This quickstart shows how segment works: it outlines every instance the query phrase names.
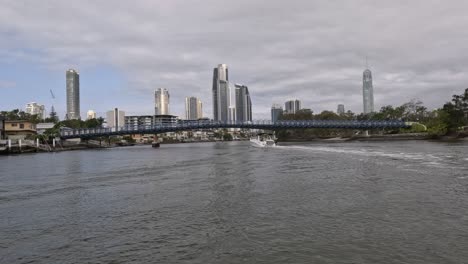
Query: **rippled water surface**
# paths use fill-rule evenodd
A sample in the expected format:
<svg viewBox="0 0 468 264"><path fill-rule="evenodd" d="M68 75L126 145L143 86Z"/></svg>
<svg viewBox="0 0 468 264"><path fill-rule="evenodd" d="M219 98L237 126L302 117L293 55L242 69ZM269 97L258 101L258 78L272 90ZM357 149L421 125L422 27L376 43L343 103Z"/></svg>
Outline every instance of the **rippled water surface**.
<svg viewBox="0 0 468 264"><path fill-rule="evenodd" d="M164 145L159 149L136 147L16 156L0 156L0 263L468 263L468 143L410 142L390 142L318 144L288 144L272 149L250 148L247 142Z"/></svg>

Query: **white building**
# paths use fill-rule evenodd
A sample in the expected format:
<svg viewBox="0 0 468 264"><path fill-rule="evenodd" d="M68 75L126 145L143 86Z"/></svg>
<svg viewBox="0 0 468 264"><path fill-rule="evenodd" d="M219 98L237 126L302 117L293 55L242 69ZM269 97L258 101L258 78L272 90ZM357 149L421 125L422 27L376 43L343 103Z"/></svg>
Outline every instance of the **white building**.
<svg viewBox="0 0 468 264"><path fill-rule="evenodd" d="M92 119L96 119L96 112L93 110L88 110L87 113L87 120Z"/></svg>
<svg viewBox="0 0 468 264"><path fill-rule="evenodd" d="M107 127L111 128L114 127L123 127L125 124L125 113L124 111L120 111L118 108L114 108L113 110L108 111L106 115L107 119L106 118L107 123Z"/></svg>
<svg viewBox="0 0 468 264"><path fill-rule="evenodd" d="M38 115L41 119L45 119L46 117L45 107L44 105L40 105L35 102L31 102L31 103L26 104L26 107L25 112L32 115Z"/></svg>
<svg viewBox="0 0 468 264"><path fill-rule="evenodd" d="M159 88L154 92L155 104L155 115L169 115L169 100L170 98L168 90L163 88Z"/></svg>

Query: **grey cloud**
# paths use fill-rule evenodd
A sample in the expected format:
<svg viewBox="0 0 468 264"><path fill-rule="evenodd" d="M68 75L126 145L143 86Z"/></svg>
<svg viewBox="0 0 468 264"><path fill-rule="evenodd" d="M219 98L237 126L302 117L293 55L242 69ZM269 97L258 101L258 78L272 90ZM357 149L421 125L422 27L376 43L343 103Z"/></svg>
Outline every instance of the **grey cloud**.
<svg viewBox="0 0 468 264"><path fill-rule="evenodd" d="M65 69L71 65L81 68L103 65L113 65L128 81L126 89L146 103L154 88L167 87L171 94L171 108L179 115L183 113L184 97L194 95L202 98L206 115L211 113L211 69L219 63L228 64L232 81L248 85L253 98L255 118L267 118L272 103L281 103L290 98L302 98L304 107L312 108L315 112L327 109L335 110L337 103L344 103L346 108L358 112L362 110L361 78L367 55L374 75L376 106L400 104L413 98L421 99L431 108L439 106L466 87L468 82L468 55L465 51L468 43L468 34L465 28L468 23L468 2L462 0L449 2L436 0L394 1L355 0L349 1L219 1L90 1L69 2L57 1L3 1L0 11L0 37L7 40L0 45L3 50L1 60L17 59L38 62L54 69ZM133 112L147 111L137 105L128 105Z"/></svg>

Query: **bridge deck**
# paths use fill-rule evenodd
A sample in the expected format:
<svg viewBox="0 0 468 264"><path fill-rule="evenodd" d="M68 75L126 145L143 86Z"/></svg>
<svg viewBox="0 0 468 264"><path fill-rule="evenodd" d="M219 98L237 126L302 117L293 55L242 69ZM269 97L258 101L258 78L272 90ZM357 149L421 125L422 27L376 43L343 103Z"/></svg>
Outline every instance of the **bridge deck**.
<svg viewBox="0 0 468 264"><path fill-rule="evenodd" d="M154 134L179 131L201 129L232 128L255 129L266 129L270 130L279 129L299 129L312 128L335 129L372 129L395 128L407 128L412 126L402 121L397 120L381 121L357 121L335 120L300 120L298 121L279 121L275 122L267 121L241 122L198 121L168 124L160 124L152 126L132 126L109 128L81 129L62 130L61 135L62 139L81 138L88 138L118 135L141 134Z"/></svg>

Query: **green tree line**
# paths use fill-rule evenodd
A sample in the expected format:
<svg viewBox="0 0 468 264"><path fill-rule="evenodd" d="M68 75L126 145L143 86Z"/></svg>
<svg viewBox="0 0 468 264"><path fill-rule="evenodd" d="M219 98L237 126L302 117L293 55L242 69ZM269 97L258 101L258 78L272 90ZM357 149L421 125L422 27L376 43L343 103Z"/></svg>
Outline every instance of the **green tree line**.
<svg viewBox="0 0 468 264"><path fill-rule="evenodd" d="M468 126L468 87L462 94L453 96L451 101L444 104L441 108L433 110L428 110L421 101L413 100L396 107L390 105L384 106L377 112L369 114L356 114L351 111L341 114L330 111L326 111L316 114L309 110L304 109L299 111L295 114L285 114L280 117L280 120L401 120L420 123L422 125L415 125L410 129L387 129L371 132L388 133L428 132L431 136L439 136L456 133L464 126ZM350 130L338 129L304 129L300 130L282 130L276 131L280 139L294 138L301 139L308 139L316 137L331 137L336 136L347 137L352 136L355 132Z"/></svg>

